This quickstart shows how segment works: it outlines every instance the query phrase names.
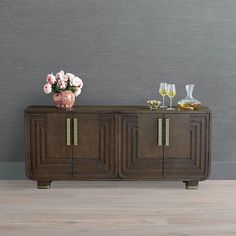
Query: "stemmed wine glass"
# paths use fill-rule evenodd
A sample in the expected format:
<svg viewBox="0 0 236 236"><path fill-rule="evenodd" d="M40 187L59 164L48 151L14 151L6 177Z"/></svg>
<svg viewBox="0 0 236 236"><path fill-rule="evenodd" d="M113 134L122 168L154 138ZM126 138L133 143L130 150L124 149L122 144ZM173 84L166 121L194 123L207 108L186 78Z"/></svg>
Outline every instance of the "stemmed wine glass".
<svg viewBox="0 0 236 236"><path fill-rule="evenodd" d="M168 84L167 89L167 95L170 99L170 107L166 109L169 110L174 110L176 109L172 107L172 100L173 98L176 94L176 89L175 84Z"/></svg>
<svg viewBox="0 0 236 236"><path fill-rule="evenodd" d="M159 93L163 98L163 102L162 106L159 107L161 108L165 108L168 106L165 106L164 101L164 99L167 94L167 88L168 84L166 83L160 83Z"/></svg>

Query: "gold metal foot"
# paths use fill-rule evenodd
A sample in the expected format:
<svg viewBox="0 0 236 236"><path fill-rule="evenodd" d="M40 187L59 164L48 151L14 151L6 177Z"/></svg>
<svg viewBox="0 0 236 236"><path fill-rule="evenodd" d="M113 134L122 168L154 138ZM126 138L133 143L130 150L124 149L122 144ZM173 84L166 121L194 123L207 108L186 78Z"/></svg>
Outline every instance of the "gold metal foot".
<svg viewBox="0 0 236 236"><path fill-rule="evenodd" d="M51 181L37 181L37 188L40 189L49 189L50 187Z"/></svg>
<svg viewBox="0 0 236 236"><path fill-rule="evenodd" d="M194 189L198 189L199 187L199 181L184 181L185 185L185 188L188 189L193 190Z"/></svg>

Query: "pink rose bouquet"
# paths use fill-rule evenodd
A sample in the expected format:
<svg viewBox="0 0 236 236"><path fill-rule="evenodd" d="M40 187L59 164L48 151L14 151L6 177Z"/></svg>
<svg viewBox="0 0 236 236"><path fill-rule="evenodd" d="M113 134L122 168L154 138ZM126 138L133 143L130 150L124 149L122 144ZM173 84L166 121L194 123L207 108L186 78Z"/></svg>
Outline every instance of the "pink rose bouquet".
<svg viewBox="0 0 236 236"><path fill-rule="evenodd" d="M83 86L83 81L77 76L71 73L66 73L65 75L64 71L61 71L55 74L54 76L53 73L49 74L48 74L46 79L47 83L44 86L44 92L47 94L52 93L50 92L57 93L62 92L67 90L73 92L76 97L81 93L81 90Z"/></svg>

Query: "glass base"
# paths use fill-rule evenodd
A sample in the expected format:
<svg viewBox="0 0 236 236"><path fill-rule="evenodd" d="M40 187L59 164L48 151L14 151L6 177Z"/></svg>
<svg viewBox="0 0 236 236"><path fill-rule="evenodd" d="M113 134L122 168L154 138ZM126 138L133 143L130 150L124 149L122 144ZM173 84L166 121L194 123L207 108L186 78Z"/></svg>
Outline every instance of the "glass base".
<svg viewBox="0 0 236 236"><path fill-rule="evenodd" d="M175 110L175 108L167 108L167 110Z"/></svg>
<svg viewBox="0 0 236 236"><path fill-rule="evenodd" d="M160 108L167 108L167 106L160 106Z"/></svg>

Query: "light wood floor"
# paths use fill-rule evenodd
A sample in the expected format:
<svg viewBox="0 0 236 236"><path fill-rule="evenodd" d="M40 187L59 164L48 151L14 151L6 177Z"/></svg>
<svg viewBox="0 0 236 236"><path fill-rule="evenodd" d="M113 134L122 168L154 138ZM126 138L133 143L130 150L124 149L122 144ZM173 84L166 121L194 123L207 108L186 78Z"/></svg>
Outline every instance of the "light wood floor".
<svg viewBox="0 0 236 236"><path fill-rule="evenodd" d="M56 235L63 236L112 236L116 235L123 236L224 236L236 236L236 181L209 181L201 182L199 190L184 190L184 183L170 182L157 182L153 181L143 182L55 182L52 183L52 188L48 190L39 190L35 188L35 183L31 181L0 181L0 236L29 236L52 236Z"/></svg>

